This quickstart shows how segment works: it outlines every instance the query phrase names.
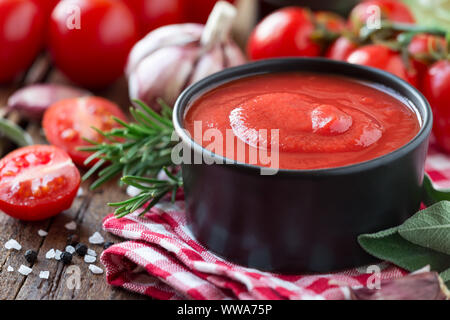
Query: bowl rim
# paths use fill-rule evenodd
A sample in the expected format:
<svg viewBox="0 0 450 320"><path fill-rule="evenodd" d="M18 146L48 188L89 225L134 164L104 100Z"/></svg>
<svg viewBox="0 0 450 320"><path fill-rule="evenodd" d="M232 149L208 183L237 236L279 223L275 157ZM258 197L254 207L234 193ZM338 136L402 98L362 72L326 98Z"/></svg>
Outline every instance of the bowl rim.
<svg viewBox="0 0 450 320"><path fill-rule="evenodd" d="M407 82L391 73L376 68L318 57L313 58L295 57L267 59L249 63L235 67L229 68L211 75L187 87L176 100L173 112L173 122L175 131L182 142L188 144L194 152L201 153L211 159L222 161L222 165L234 167L252 172L257 170L259 172L264 167L241 162L231 159L210 151L193 140L185 131L183 123L186 108L201 95L217 87L232 81L252 76L275 73L267 70L268 68L291 64L296 66L292 70L284 71L278 71L279 73L290 72L314 72L341 76L369 82L384 86L410 101L422 120L422 125L416 136L403 146L391 152L373 159L344 166L314 169L278 169L275 175L316 175L320 176L325 175L329 176L363 172L390 163L404 156L419 146L430 136L433 123L433 116L431 108L425 97L417 89ZM310 65L315 64L346 68L347 72L342 74L318 70L302 70L294 64ZM379 81L364 79L351 75L360 72L392 82L397 87L407 91L409 95L401 94L398 89L392 88ZM419 103L413 103L413 99Z"/></svg>

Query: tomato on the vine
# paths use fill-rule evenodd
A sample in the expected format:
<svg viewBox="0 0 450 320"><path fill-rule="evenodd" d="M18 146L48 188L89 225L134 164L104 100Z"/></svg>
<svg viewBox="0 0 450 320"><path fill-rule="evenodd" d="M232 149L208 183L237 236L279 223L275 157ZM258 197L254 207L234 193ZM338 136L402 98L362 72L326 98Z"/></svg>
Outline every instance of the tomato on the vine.
<svg viewBox="0 0 450 320"><path fill-rule="evenodd" d="M423 83L423 92L432 107L434 119L433 130L438 146L450 154L450 74L450 60L442 60L433 64L426 73Z"/></svg>
<svg viewBox="0 0 450 320"><path fill-rule="evenodd" d="M94 127L103 131L107 131L120 126L117 122L113 120L113 116L126 122L126 117L117 105L103 98L97 97L83 97L63 100L56 103L49 108L44 115L43 122L43 128L48 141L52 144L61 148L67 152L75 163L80 166L84 166L84 162L91 154L88 152L78 150L79 147L86 146L91 145L82 138L97 142L103 142L105 138L91 127ZM91 162L88 166L92 166L96 162Z"/></svg>
<svg viewBox="0 0 450 320"><path fill-rule="evenodd" d="M351 53L357 49L358 45L347 37L343 36L337 38L328 48L325 53L325 57L331 59L345 61Z"/></svg>
<svg viewBox="0 0 450 320"><path fill-rule="evenodd" d="M356 32L368 22L372 22L377 23L377 19L386 20L393 22L406 23L415 23L414 17L407 5L397 0L367 0L360 3L353 8L349 16L349 24L352 30Z"/></svg>
<svg viewBox="0 0 450 320"><path fill-rule="evenodd" d="M319 24L324 26L328 31L339 34L343 32L346 28L346 21L339 15L333 12L323 11L319 11L314 13L315 19L315 21Z"/></svg>
<svg viewBox="0 0 450 320"><path fill-rule="evenodd" d="M415 68L418 72L420 80L424 77L427 70L428 65L432 63L435 55L439 55L443 56L445 54L446 42L444 37L427 34L416 34L412 39L408 46L408 52L414 64Z"/></svg>
<svg viewBox="0 0 450 320"><path fill-rule="evenodd" d="M53 10L50 23L49 49L56 65L68 78L77 83L90 88L100 88L109 85L121 76L130 50L138 38L137 26L133 14L121 1L111 0L66 0L60 2Z"/></svg>
<svg viewBox="0 0 450 320"><path fill-rule="evenodd" d="M269 15L260 22L253 31L249 40L247 50L249 57L254 60L277 57L300 56L307 56L311 57L320 55L321 47L317 42L313 40L313 34L315 27L312 14L308 10L297 7L289 7L277 11Z"/></svg>
<svg viewBox="0 0 450 320"><path fill-rule="evenodd" d="M45 219L53 216L71 207L73 201L77 193L80 183L80 175L77 169L66 152L54 146L42 145L35 145L15 150L0 160L0 210L13 217L21 220L32 221Z"/></svg>
<svg viewBox="0 0 450 320"><path fill-rule="evenodd" d="M33 0L2 0L0 4L0 83L8 82L13 80L30 66L33 62L43 45L44 40L45 18L43 13Z"/></svg>
<svg viewBox="0 0 450 320"><path fill-rule="evenodd" d="M418 83L417 72L411 68L408 67L403 60L402 56L397 52L381 44L374 44L361 47L352 52L347 58L347 62L357 64L378 68L391 73L399 77L417 87Z"/></svg>
<svg viewBox="0 0 450 320"><path fill-rule="evenodd" d="M183 0L163 0L165 1L157 0L122 0L131 10L136 18L138 25L141 38L149 32L157 28L165 25L181 23L184 21Z"/></svg>

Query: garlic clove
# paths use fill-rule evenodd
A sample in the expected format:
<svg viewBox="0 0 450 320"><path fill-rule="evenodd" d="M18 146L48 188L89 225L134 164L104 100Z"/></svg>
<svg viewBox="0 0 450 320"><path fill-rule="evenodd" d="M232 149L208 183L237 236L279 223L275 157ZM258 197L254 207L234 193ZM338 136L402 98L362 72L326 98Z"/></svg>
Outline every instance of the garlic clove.
<svg viewBox="0 0 450 320"><path fill-rule="evenodd" d="M199 59L195 67L195 69L189 82L189 85L194 83L212 74L222 70L225 68L225 62L223 52L221 44L217 45L211 50L203 54Z"/></svg>
<svg viewBox="0 0 450 320"><path fill-rule="evenodd" d="M162 98L168 105L173 105L180 92L184 89L193 70L194 63L197 58L199 49L195 46L180 47L176 46L172 47L166 47L158 50L141 61L137 67L129 77L129 93L132 100L138 99L144 102L157 111L161 110L159 104L156 102L158 98Z"/></svg>
<svg viewBox="0 0 450 320"><path fill-rule="evenodd" d="M225 66L228 67L233 67L241 65L246 63L247 61L245 56L242 51L234 42L229 40L223 46L224 53L225 57Z"/></svg>
<svg viewBox="0 0 450 320"><path fill-rule="evenodd" d="M186 24L170 25L159 28L149 33L134 46L129 55L125 72L129 76L131 75L132 71L136 69L140 62L159 49L170 46L181 46L200 41L204 28L201 24L188 23Z"/></svg>

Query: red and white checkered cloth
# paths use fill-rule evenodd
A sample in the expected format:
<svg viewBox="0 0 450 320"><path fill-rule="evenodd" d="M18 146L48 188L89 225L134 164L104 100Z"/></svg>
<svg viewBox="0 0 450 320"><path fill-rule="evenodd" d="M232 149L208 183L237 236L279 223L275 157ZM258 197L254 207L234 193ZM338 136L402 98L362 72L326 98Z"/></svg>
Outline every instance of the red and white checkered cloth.
<svg viewBox="0 0 450 320"><path fill-rule="evenodd" d="M345 287L364 286L371 275L365 266L337 273L314 275L282 275L269 273L236 265L223 260L204 248L195 240L186 227L183 201L178 201L174 204L164 203L159 205L143 217L138 217L138 212L118 220L111 214L104 219L104 230L129 240L111 247L102 253L101 260L106 267L107 283L159 299L347 299L349 291ZM450 158L431 150L427 159L426 170L436 184L441 187L450 187ZM381 279L400 277L408 272L388 263L380 263Z"/></svg>

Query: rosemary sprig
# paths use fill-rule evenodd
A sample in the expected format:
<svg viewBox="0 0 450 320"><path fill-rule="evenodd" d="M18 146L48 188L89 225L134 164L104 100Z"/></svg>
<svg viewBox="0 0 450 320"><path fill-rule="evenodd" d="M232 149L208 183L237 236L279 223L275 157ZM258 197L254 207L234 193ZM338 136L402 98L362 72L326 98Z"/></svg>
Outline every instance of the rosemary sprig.
<svg viewBox="0 0 450 320"><path fill-rule="evenodd" d="M86 139L93 146L80 148L80 150L93 153L84 163L88 164L97 161L83 177L85 181L94 174L98 172L98 178L89 188L95 189L121 174L120 185L128 184L140 190L138 195L125 201L114 203L109 203L109 205L117 208L115 212L116 216L122 217L133 212L147 204L143 213L148 211L166 195L171 194L174 201L176 192L182 185L181 173L172 174L170 170L173 166L171 158L171 152L176 142L171 140L173 131L172 116L172 109L162 101L158 101L162 108L161 114L157 113L140 101L134 101L140 108L130 108L130 112L134 119L134 122L127 123L117 118L113 119L122 127L106 132L92 128L105 138L106 142L100 143ZM160 180L156 178L161 169L167 174L167 180Z"/></svg>

